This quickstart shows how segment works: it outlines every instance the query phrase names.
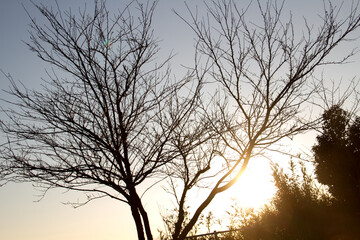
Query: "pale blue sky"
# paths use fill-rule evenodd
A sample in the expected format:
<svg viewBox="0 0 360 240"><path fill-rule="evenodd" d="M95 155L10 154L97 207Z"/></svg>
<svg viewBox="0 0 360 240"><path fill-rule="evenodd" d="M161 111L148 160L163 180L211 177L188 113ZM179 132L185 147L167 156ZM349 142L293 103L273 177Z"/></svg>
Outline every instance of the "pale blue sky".
<svg viewBox="0 0 360 240"><path fill-rule="evenodd" d="M131 214L127 205L108 199L99 200L77 209L60 203L75 200L82 195L66 193L62 191L51 191L46 197L39 202L35 202L37 193L30 184L8 184L0 189L0 239L13 240L25 239L30 240L56 240L65 239L88 240L102 239L106 240L125 239L136 239L136 233ZM16 80L20 80L29 87L37 87L40 83L40 78L45 76L44 68L49 67L37 58L22 41L28 41L28 27L29 19L22 5L35 17L40 19L39 14L28 0L0 0L0 69L7 73L11 73ZM155 32L161 40L162 53L167 54L172 50L177 54L172 65L175 74L182 72L180 64L191 65L193 53L193 37L188 27L170 10L175 9L181 13L185 10L184 2L180 0L160 0L154 18L154 24ZM149 211L154 236L157 237L157 228L162 228L161 218L158 213L160 209L164 210L170 202L159 185L145 195L144 199L146 207ZM323 0L288 0L285 4L285 12L291 10L296 21L305 15L316 26L317 15L322 9ZM344 80L360 75L359 56L357 55L352 64L327 68L324 74L338 81L342 76ZM77 0L58 0L60 7L64 9L69 7L82 6L85 2L91 6L93 1ZM268 168L265 164L261 169L252 168L248 171L255 176L268 175ZM108 9L115 9L121 7L127 1L115 0L107 0ZM257 191L265 191L268 187L269 177L260 180ZM54 7L54 0L34 0L34 2ZM6 89L8 85L6 78L0 74L0 89ZM216 210L219 205L225 205L218 197L212 207ZM314 140L312 135L312 139L302 138L306 147ZM225 195L229 199L237 194L237 189ZM188 1L188 3L193 6L202 2L197 0ZM349 43L359 47L359 40ZM342 53L343 48L339 48L334 54ZM244 192L243 195L251 195L251 192ZM0 97L6 96L1 92ZM249 2L239 0L238 2Z"/></svg>

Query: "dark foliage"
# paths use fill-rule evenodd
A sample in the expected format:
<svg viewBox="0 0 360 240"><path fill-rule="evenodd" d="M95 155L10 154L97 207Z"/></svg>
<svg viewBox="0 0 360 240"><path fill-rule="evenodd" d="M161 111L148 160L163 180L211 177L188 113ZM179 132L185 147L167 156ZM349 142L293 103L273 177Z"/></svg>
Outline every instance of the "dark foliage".
<svg viewBox="0 0 360 240"><path fill-rule="evenodd" d="M358 214L360 213L360 133L360 118L358 117L353 121L348 113L338 106L333 106L323 114L323 133L317 137L317 143L313 148L316 164L316 172L319 182L328 185L331 193L335 198L338 206L346 209L351 212Z"/></svg>

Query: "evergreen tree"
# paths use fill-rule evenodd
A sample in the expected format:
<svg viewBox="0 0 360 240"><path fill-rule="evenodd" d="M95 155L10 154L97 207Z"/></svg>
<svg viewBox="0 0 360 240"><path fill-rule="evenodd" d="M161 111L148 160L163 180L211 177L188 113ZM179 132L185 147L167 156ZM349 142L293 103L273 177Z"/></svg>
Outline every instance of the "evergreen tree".
<svg viewBox="0 0 360 240"><path fill-rule="evenodd" d="M323 133L317 137L317 142L313 149L315 157L316 167L316 174L320 183L328 185L330 192L336 200L337 206L345 208L351 212L360 214L360 126L360 118L358 117L353 121L348 113L336 105L323 113Z"/></svg>

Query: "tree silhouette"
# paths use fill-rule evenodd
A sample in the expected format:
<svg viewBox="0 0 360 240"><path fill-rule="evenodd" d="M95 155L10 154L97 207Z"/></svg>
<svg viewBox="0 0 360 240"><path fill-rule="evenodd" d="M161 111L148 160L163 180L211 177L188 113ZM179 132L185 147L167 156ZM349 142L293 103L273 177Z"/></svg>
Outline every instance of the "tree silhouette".
<svg viewBox="0 0 360 240"><path fill-rule="evenodd" d="M329 53L350 36L360 25L360 16L358 10L358 5L354 4L343 19L339 19L339 8L330 3L325 5L317 30L305 20L303 31L299 31L294 25L292 18L284 19L283 14L284 1L280 4L276 1L256 1L259 16L254 23L246 10L253 6L246 6L245 10L240 9L236 1L214 0L205 3L206 16L201 16L199 12L188 7L189 18L178 14L196 35L196 45L195 62L192 68L199 79L210 79L220 87L213 100L216 107L213 111L206 111L207 119L216 119L220 121L208 121L221 140L215 148L211 148L204 159L188 151L181 155L183 162L194 162L191 175L180 174L189 169L185 163L179 174L169 173L173 183L175 175L179 187L174 190L179 214L173 235L173 239L184 239L191 230L204 210L216 196L230 188L241 176L252 159L269 151L281 151L276 144L284 139L305 131L314 126L314 119L305 114L309 101L319 89L322 83L311 77L317 67L332 64L341 64L356 52L352 51L338 59L329 59ZM187 197L196 186L205 186L208 191L194 208L194 212L185 225L184 211Z"/></svg>
<svg viewBox="0 0 360 240"><path fill-rule="evenodd" d="M7 138L7 142L1 145L0 181L4 184L9 181L37 183L45 193L51 188L63 188L86 193L87 199L82 205L92 200L108 196L128 204L135 222L139 239L152 239L150 224L137 187L155 174L178 154L171 145L170 141L178 125L193 112L200 86L195 84L187 88L186 95L180 93L181 89L191 83L191 77L187 76L182 80L172 82L165 66L168 59L161 62L154 62L159 50L158 42L153 35L152 18L157 2L144 4L134 1L113 15L105 8L105 1L95 2L94 12L90 14L86 10L77 12L54 10L41 5L34 4L48 23L40 26L31 15L30 49L41 59L56 69L48 74L48 79L43 82L43 89L33 90L15 82L10 75L7 76L13 86L8 92L15 100L11 102L12 108L3 110L9 119L0 121L0 128ZM137 11L136 18L131 13L135 3Z"/></svg>
<svg viewBox="0 0 360 240"><path fill-rule="evenodd" d="M322 134L317 137L317 142L313 149L315 156L317 178L320 182L329 186L329 190L341 206L346 208L351 211L360 214L360 205L359 207L360 198L360 117L352 119L350 115L338 105L334 105L328 110L323 113L323 119Z"/></svg>

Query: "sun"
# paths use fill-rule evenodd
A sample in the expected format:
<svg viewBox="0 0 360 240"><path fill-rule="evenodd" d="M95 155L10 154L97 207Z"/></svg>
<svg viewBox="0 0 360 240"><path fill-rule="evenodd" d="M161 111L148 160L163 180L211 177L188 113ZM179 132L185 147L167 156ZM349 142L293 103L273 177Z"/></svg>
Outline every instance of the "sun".
<svg viewBox="0 0 360 240"><path fill-rule="evenodd" d="M269 160L259 158L249 162L247 168L244 173L234 185L224 192L217 195L207 210L212 212L217 217L226 221L227 217L228 217L227 212L232 212L232 207L235 203L238 207L245 208L252 208L256 211L261 209L266 204L270 203L276 192L276 188L272 179L272 172Z"/></svg>
<svg viewBox="0 0 360 240"><path fill-rule="evenodd" d="M268 160L262 159L254 159L254 161L250 161L248 166L244 173L239 179L235 185L230 189L228 194L236 201L239 206L246 208L251 208L258 209L262 207L266 204L270 202L276 192L276 188L272 180L270 164Z"/></svg>

